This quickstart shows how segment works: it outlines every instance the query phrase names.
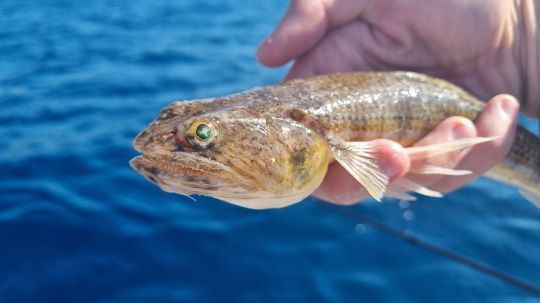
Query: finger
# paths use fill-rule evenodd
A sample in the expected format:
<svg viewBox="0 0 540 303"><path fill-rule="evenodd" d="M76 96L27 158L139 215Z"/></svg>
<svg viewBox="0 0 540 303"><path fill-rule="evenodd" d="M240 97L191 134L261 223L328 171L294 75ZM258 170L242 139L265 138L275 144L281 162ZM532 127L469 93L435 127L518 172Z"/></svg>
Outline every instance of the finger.
<svg viewBox="0 0 540 303"><path fill-rule="evenodd" d="M365 57L361 47L356 41L359 38L369 35L367 25L361 21L354 21L344 26L326 33L324 38L320 40L315 48L311 49L296 60L284 79L302 78L315 75L349 71L366 70L366 66Z"/></svg>
<svg viewBox="0 0 540 303"><path fill-rule="evenodd" d="M432 131L417 142L413 146L424 146L444 142L449 142L458 139L473 137L475 137L477 133L475 125L470 120L463 117L454 116L446 119L442 122ZM445 153L428 159L421 159L412 161L411 165L411 169L413 172L416 168L427 164L449 168L455 168L465 156L466 156L470 149L463 150ZM427 186L437 183L440 179L446 179L446 176L434 175L426 175L412 174L407 177L417 183Z"/></svg>
<svg viewBox="0 0 540 303"><path fill-rule="evenodd" d="M291 60L298 58L316 45L325 34L331 28L339 26L356 18L370 6L371 1L365 0L343 0L339 1L327 0L293 0L290 5L286 14L279 24L277 28L266 40L261 43L257 52L257 56L262 64L269 66L279 66L284 64Z"/></svg>
<svg viewBox="0 0 540 303"><path fill-rule="evenodd" d="M307 61L308 57L304 56L294 62L292 66L286 74L283 81L300 78L305 78L315 76L319 74L326 74L323 72L317 72L317 66L318 64L311 62L313 64L307 64L303 61Z"/></svg>
<svg viewBox="0 0 540 303"><path fill-rule="evenodd" d="M366 190L341 166L336 161L329 166L328 171L322 184L312 195L318 198L330 202L343 205L347 205L356 203L369 196ZM404 152L403 148L395 142L383 139L374 141L377 147L378 152L377 157L377 163L380 170L392 180L403 176L407 171L409 167L409 159Z"/></svg>
<svg viewBox="0 0 540 303"><path fill-rule="evenodd" d="M267 66L280 66L299 56L314 46L326 31L326 12L323 1L305 0L293 0L290 5L287 12L275 30L266 40L262 42L257 51L257 56L260 62Z"/></svg>
<svg viewBox="0 0 540 303"><path fill-rule="evenodd" d="M496 136L501 136L500 139L490 142L480 144L471 148L467 155L463 158L457 167L462 169L474 172L470 175L459 177L446 177L435 184L431 188L438 191L446 192L451 191L464 185L470 182L482 174L502 160L508 152L512 144L515 133L519 108L519 103L515 98L509 95L498 95L491 99L477 118L475 123L478 135L483 137Z"/></svg>
<svg viewBox="0 0 540 303"><path fill-rule="evenodd" d="M316 46L304 54L295 61L285 78L286 80L296 78L301 78L315 75L339 72L374 70L389 70L412 69L402 65L396 66L388 63L388 59L392 56L396 56L397 50L396 46L391 47L381 42L386 40L382 38L385 34L362 20L354 20L345 25L327 32L323 38L318 42ZM390 55L384 55L386 49L391 49Z"/></svg>

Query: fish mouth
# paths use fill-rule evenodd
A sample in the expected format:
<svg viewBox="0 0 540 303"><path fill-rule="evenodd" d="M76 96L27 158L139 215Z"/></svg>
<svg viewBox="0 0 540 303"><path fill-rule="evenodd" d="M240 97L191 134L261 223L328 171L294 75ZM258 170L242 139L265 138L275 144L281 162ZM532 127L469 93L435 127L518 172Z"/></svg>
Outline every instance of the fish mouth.
<svg viewBox="0 0 540 303"><path fill-rule="evenodd" d="M204 174L199 170L186 166L177 164L171 161L154 159L145 155L140 155L130 160L130 166L136 171L146 177L151 176L157 177L164 174L168 174L172 173L179 174L183 176L203 176ZM151 179L155 183L159 183L156 181Z"/></svg>
<svg viewBox="0 0 540 303"><path fill-rule="evenodd" d="M183 176L199 177L206 176L211 176L228 178L227 173L226 175L224 169L228 170L223 164L201 157L196 156L186 153L179 153L182 154L174 157L167 155L143 154L132 159L130 162L131 167L139 173L148 172L154 175L165 174L177 174Z"/></svg>
<svg viewBox="0 0 540 303"><path fill-rule="evenodd" d="M241 186L252 185L250 180L246 179L224 164L196 155L189 153L179 152L172 155L168 153L145 153L130 160L131 167L140 174L166 191L172 191L180 193L190 192L191 193L197 192L196 188L201 189L201 186L207 185L211 183L224 185L225 184Z"/></svg>

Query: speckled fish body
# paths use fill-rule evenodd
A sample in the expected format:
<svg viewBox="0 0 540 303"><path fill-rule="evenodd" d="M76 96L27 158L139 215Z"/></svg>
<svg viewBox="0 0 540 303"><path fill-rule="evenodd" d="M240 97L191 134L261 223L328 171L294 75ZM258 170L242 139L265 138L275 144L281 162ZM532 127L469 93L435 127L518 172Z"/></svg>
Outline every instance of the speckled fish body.
<svg viewBox="0 0 540 303"><path fill-rule="evenodd" d="M344 142L364 142L380 138L391 139L406 147L414 144L449 116L461 116L474 120L485 104L462 89L445 81L411 72L365 72L328 75L290 81L220 98L174 103L163 110L154 122L134 140L134 148L144 154L132 160L132 166L143 175L166 190L184 194L200 194L207 195L250 208L268 208L285 206L298 201L310 194L322 181L330 159L334 157L343 164L339 158L351 149ZM515 141L506 159L488 173L489 177L514 185L524 191L530 200L540 197L540 139L519 126ZM202 124L213 130L211 143L202 142L194 134L194 128ZM363 167L371 167L369 161Z"/></svg>

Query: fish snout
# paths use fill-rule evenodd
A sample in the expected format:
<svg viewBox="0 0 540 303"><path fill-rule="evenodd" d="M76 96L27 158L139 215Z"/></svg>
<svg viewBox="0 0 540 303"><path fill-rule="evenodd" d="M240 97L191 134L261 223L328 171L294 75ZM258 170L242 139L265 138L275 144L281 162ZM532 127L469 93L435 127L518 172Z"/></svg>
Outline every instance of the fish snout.
<svg viewBox="0 0 540 303"><path fill-rule="evenodd" d="M133 148L140 153L144 153L145 147L151 142L152 138L152 137L150 129L149 127L141 132L133 139L132 144Z"/></svg>

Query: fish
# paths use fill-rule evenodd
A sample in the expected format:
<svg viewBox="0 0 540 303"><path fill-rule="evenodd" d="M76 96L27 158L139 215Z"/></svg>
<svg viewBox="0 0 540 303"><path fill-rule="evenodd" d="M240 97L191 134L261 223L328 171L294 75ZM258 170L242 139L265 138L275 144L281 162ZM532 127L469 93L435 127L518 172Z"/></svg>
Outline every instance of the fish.
<svg viewBox="0 0 540 303"><path fill-rule="evenodd" d="M205 195L251 209L280 208L299 202L310 195L322 182L329 164L336 159L378 202L384 197L415 199L410 193L436 197L443 195L410 180L406 176L391 182L380 170L376 161L377 152L373 140L382 138L394 141L404 146L411 159L425 158L498 139L495 137L462 139L425 146L412 146L449 116L460 116L474 120L484 107L484 103L463 89L447 81L414 72L395 71L391 72L360 72L329 74L277 83L222 97L174 102L161 110L156 119L133 140L133 148L141 154L130 161L132 168L165 191L186 195ZM486 173L488 177L517 187L526 198L540 208L540 139L525 128L518 125L513 144L505 159ZM416 173L451 175L463 175L471 172L427 165L417 168Z"/></svg>

